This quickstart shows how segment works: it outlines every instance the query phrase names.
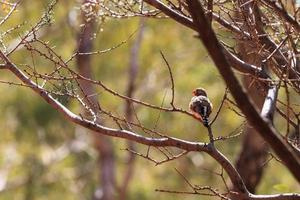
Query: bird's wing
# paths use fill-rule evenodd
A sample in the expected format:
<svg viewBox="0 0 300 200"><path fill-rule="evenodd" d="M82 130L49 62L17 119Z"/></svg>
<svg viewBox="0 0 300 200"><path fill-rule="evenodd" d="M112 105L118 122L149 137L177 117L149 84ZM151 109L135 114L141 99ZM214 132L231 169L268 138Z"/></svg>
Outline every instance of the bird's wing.
<svg viewBox="0 0 300 200"><path fill-rule="evenodd" d="M203 116L208 117L211 113L212 109L212 105L208 98L204 96L196 96L192 98L189 106L191 111L193 111Z"/></svg>

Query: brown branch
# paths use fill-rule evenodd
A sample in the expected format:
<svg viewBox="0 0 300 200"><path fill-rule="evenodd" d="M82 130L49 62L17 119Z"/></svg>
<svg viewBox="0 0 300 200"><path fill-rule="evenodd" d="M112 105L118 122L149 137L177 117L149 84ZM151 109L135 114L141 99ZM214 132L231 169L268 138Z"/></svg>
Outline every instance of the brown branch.
<svg viewBox="0 0 300 200"><path fill-rule="evenodd" d="M227 61L231 66L232 67L240 72L250 74L256 77L263 78L263 79L267 79L270 77L266 74L267 73L260 68L252 64L250 64L240 59L235 55L231 53L223 47L221 46L222 49L225 57L226 57Z"/></svg>
<svg viewBox="0 0 300 200"><path fill-rule="evenodd" d="M209 140L211 145L214 147L214 140L215 142L214 138L210 124L207 128L208 132Z"/></svg>
<svg viewBox="0 0 300 200"><path fill-rule="evenodd" d="M147 4L151 5L161 11L165 14L183 25L195 30L195 27L191 19L185 16L180 13L176 12L163 3L159 0L144 0L144 2L149 3Z"/></svg>
<svg viewBox="0 0 300 200"><path fill-rule="evenodd" d="M149 156L149 154L148 150L146 154L144 154L140 153L135 151L135 150L127 148L121 150L125 150L129 152L133 155L136 155L152 162L157 166L158 165L160 165L164 163L172 161L181 157L187 154L188 153L190 152L187 151L183 151L180 153L176 155L166 156L166 158L162 160L158 160L160 161L154 159Z"/></svg>
<svg viewBox="0 0 300 200"><path fill-rule="evenodd" d="M216 120L218 117L225 102L227 98L228 91L228 87L227 89L226 87L225 92L220 105L216 113L214 118L213 119L210 123L209 125L211 126Z"/></svg>
<svg viewBox="0 0 300 200"><path fill-rule="evenodd" d="M203 186L193 185L180 171L175 168L176 172L182 177L187 184L194 192L195 193L189 193L192 194L206 195L211 196L217 196L221 198L222 199L230 200L228 199L230 198L228 198L222 194L216 189L213 188L209 186ZM211 192L212 194L205 194L198 192L200 191L204 191L202 190L207 190Z"/></svg>
<svg viewBox="0 0 300 200"><path fill-rule="evenodd" d="M185 191L181 191L171 190L159 189L155 189L156 192L170 193L173 194L181 194L188 195L186 194L191 195L196 195L211 196L216 196L213 194L204 192L192 191L193 192Z"/></svg>
<svg viewBox="0 0 300 200"><path fill-rule="evenodd" d="M212 24L212 14L213 10L214 2L213 0L208 0L207 3L207 12L208 10L207 17L208 21L211 26Z"/></svg>
<svg viewBox="0 0 300 200"><path fill-rule="evenodd" d="M170 66L162 51L160 51L160 53L166 64L168 68L169 73L171 81L171 86L172 94L171 103L170 103L173 109L174 107L175 109L174 102L175 91L174 86L174 80L172 71Z"/></svg>
<svg viewBox="0 0 300 200"><path fill-rule="evenodd" d="M288 37L285 37L280 43L271 53L272 54L269 54L267 58L262 62L264 62L268 61L271 57L272 58L275 53L281 48L283 44L287 41Z"/></svg>

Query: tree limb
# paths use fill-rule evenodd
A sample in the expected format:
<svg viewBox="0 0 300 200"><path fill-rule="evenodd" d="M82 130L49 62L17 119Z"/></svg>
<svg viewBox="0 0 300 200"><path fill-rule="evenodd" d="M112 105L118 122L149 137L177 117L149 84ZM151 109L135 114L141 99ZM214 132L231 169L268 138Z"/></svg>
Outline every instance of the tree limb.
<svg viewBox="0 0 300 200"><path fill-rule="evenodd" d="M251 194L249 197L250 200L299 200L300 198L300 194L294 193L284 193L286 194L281 194L265 195L255 195Z"/></svg>

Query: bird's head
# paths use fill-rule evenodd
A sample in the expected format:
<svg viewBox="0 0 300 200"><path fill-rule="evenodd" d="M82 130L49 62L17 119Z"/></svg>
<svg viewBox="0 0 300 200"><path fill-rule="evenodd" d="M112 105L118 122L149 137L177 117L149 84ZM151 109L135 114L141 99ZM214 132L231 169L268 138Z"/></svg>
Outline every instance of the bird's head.
<svg viewBox="0 0 300 200"><path fill-rule="evenodd" d="M207 97L207 93L206 93L205 89L201 88L195 88L197 89L193 90L192 94L194 95L192 96L203 96Z"/></svg>

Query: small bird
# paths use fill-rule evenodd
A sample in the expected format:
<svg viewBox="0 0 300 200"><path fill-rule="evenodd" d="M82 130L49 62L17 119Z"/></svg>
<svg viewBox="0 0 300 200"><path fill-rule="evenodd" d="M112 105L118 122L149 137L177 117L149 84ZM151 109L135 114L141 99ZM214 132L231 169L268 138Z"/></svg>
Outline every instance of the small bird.
<svg viewBox="0 0 300 200"><path fill-rule="evenodd" d="M209 121L208 119L210 114L211 114L213 106L208 97L206 91L202 88L197 88L192 92L193 96L190 102L189 107L191 111L197 118L201 119L204 125L204 126L208 127L209 125Z"/></svg>

